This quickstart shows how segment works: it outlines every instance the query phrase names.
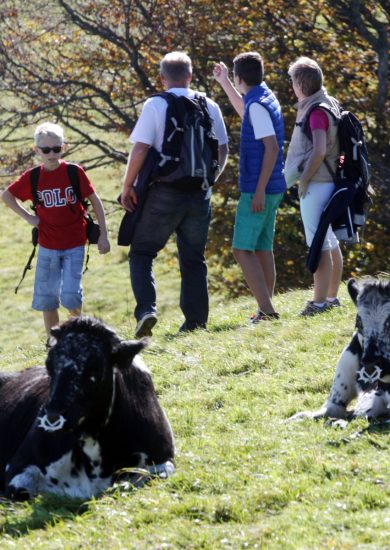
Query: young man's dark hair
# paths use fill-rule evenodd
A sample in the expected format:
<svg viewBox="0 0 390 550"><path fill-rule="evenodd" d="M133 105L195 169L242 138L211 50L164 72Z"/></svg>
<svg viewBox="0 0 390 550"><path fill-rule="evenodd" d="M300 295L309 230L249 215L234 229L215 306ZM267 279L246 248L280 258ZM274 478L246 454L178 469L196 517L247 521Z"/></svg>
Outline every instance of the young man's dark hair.
<svg viewBox="0 0 390 550"><path fill-rule="evenodd" d="M249 86L259 85L263 81L264 73L264 67L263 60L260 54L256 52L245 52L235 57L233 61L233 69L234 75L244 81Z"/></svg>

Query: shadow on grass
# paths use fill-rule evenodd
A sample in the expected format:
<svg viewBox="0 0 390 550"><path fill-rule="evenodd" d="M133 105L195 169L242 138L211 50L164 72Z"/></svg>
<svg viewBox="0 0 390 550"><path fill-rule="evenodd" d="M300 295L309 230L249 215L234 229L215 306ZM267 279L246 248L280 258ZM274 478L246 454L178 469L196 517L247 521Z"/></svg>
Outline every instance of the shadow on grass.
<svg viewBox="0 0 390 550"><path fill-rule="evenodd" d="M20 503L16 502L0 497L0 535L6 535L16 538L23 536L32 530L41 529L55 525L59 521L70 520L87 512L89 507L89 501L61 497L53 495L46 494L38 497L32 501Z"/></svg>
<svg viewBox="0 0 390 550"><path fill-rule="evenodd" d="M381 419L377 419L370 422L368 426L363 427L362 429L358 430L347 436L338 441L329 441L328 443L330 446L339 447L339 446L349 444L363 436L364 434L368 434L370 436L382 435L390 433L390 419L388 417ZM375 437L369 437L369 443L375 447L381 448L383 447L379 439ZM341 427L345 428L347 424L347 421L343 421L346 423Z"/></svg>
<svg viewBox="0 0 390 550"><path fill-rule="evenodd" d="M219 324L208 325L206 329L202 328L197 329L194 331L183 331L167 332L163 335L166 341L171 341L177 338L182 338L192 334L196 332L199 334L203 334L206 336L210 333L217 333L234 330L245 327L247 325L242 322L234 322L228 320L217 323Z"/></svg>

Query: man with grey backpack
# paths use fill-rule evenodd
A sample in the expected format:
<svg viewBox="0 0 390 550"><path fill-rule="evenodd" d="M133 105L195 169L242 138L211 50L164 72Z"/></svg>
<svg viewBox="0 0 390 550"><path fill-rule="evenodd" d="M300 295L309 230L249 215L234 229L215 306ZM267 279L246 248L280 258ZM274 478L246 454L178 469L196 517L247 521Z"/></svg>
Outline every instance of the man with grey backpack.
<svg viewBox="0 0 390 550"><path fill-rule="evenodd" d="M216 103L207 97L190 89L192 74L192 61L185 53L173 52L166 55L160 62L160 76L165 92L153 96L146 101L136 125L130 137L133 146L129 156L122 189L121 204L127 211L132 212L138 208L137 176L150 157L150 148L158 152L157 164L132 237L129 258L131 283L136 302L135 315L137 322L135 337L152 336L152 330L157 321L156 289L153 271L153 262L159 251L163 249L172 233L176 233L181 279L180 306L185 319L179 331L188 331L206 327L209 309L207 277L207 268L204 255L207 240L211 211L210 207L211 187L223 170L228 156L228 139L221 111Z"/></svg>

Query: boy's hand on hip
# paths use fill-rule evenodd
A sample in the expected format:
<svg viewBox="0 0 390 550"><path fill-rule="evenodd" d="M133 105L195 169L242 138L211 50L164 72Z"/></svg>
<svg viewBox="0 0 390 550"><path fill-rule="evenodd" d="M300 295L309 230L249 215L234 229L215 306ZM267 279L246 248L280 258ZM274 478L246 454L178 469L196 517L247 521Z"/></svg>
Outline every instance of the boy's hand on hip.
<svg viewBox="0 0 390 550"><path fill-rule="evenodd" d="M40 220L38 216L36 215L31 215L25 220L32 226L38 227L39 225Z"/></svg>
<svg viewBox="0 0 390 550"><path fill-rule="evenodd" d="M257 213L261 212L264 210L265 206L265 191L259 192L258 191L254 194L251 205L252 212Z"/></svg>

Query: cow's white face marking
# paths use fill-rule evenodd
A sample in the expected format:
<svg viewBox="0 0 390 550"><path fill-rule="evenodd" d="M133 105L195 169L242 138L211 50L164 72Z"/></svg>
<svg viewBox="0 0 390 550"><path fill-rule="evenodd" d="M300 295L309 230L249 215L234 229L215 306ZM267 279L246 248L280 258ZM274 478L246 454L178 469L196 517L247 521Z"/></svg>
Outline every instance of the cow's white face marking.
<svg viewBox="0 0 390 550"><path fill-rule="evenodd" d="M51 422L47 416L47 414L37 418L38 422L39 421L37 426L38 428L42 428L46 431L49 432L53 432L62 429L66 421L66 420L61 414L59 417L56 421L52 422Z"/></svg>

